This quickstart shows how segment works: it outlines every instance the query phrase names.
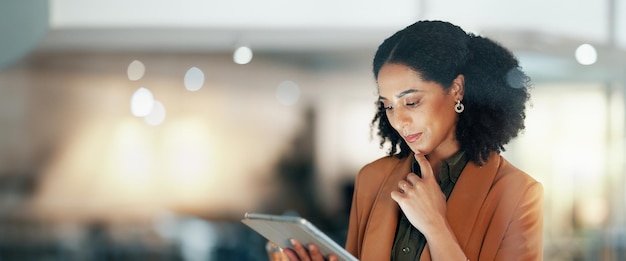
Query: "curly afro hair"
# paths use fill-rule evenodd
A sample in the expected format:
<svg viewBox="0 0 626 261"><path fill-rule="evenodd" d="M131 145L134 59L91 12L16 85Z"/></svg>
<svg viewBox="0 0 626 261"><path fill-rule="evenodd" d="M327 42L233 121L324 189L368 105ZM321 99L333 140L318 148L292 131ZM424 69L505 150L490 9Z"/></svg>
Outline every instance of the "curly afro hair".
<svg viewBox="0 0 626 261"><path fill-rule="evenodd" d="M524 128L525 106L529 98L530 80L519 67L517 60L510 51L490 39L467 33L457 26L444 21L419 21L388 37L379 47L373 59L373 72L376 79L382 66L388 63L402 64L411 68L420 74L423 80L439 83L446 90L452 85L452 81L460 74L464 75L465 83L463 103L466 109L459 116L456 125L456 138L469 160L481 165L486 161L490 153L505 151L504 146ZM372 127L377 126L377 133L381 138L380 144L381 148L388 142L392 145L387 153L391 156L404 157L410 155L410 148L390 124L382 103L377 101L377 112L372 122Z"/></svg>

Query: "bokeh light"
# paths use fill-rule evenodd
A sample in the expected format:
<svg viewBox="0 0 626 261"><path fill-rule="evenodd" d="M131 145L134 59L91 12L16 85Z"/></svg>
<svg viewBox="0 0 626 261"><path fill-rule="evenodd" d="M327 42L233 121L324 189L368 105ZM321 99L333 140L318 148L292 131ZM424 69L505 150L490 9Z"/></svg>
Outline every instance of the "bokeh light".
<svg viewBox="0 0 626 261"><path fill-rule="evenodd" d="M609 210L608 203L605 198L597 197L587 198L581 200L578 204L576 210L576 214L579 219L586 225L593 227L597 227L603 224L606 220L608 216Z"/></svg>
<svg viewBox="0 0 626 261"><path fill-rule="evenodd" d="M184 84L186 89L190 91L196 91L201 89L204 83L205 79L205 77L203 71L196 67L191 67L186 73L184 79Z"/></svg>
<svg viewBox="0 0 626 261"><path fill-rule="evenodd" d="M165 120L166 116L166 112L165 108L163 104L157 100L154 100L153 105L153 107L151 111L148 115L144 117L145 122L150 125L157 126L155 125L160 125Z"/></svg>
<svg viewBox="0 0 626 261"><path fill-rule="evenodd" d="M236 49L233 55L233 59L235 63L240 64L247 64L251 61L253 57L253 53L251 49L249 47L245 46L241 46Z"/></svg>
<svg viewBox="0 0 626 261"><path fill-rule="evenodd" d="M594 64L597 60L597 53L596 48L589 44L582 44L576 49L575 54L576 59L580 64L585 65L589 65Z"/></svg>
<svg viewBox="0 0 626 261"><path fill-rule="evenodd" d="M288 106L294 105L299 101L301 92L298 84L292 81L286 81L282 82L276 89L276 98L280 104Z"/></svg>
<svg viewBox="0 0 626 261"><path fill-rule="evenodd" d="M129 64L127 71L128 76L129 80L134 81L136 81L140 79L144 76L145 72L145 66L141 61L135 60Z"/></svg>
<svg viewBox="0 0 626 261"><path fill-rule="evenodd" d="M133 95L131 99L131 111L134 116L139 117L144 117L150 114L154 105L154 98L152 92L144 87L140 87Z"/></svg>

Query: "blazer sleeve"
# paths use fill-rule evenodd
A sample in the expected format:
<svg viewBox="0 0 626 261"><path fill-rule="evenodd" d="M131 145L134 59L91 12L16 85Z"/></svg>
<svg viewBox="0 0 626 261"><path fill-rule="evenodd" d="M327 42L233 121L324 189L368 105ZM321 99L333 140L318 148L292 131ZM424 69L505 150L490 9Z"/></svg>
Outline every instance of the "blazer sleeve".
<svg viewBox="0 0 626 261"><path fill-rule="evenodd" d="M345 247L346 250L356 257L360 259L363 252L363 243L368 223L370 221L372 208L373 208L379 191L389 176L391 172L399 162L397 158L387 156L365 165L356 176L350 214L348 230Z"/></svg>
<svg viewBox="0 0 626 261"><path fill-rule="evenodd" d="M360 247L362 240L362 236L359 230L358 209L358 198L359 188L358 175L355 183L352 202L351 207L349 221L348 233L347 235L345 249L349 252L354 256L358 258L360 253Z"/></svg>
<svg viewBox="0 0 626 261"><path fill-rule="evenodd" d="M502 240L499 248L496 253L495 260L542 260L543 252L543 244L542 240L543 234L543 188L540 182L535 182L529 185L526 190L520 198L518 203L515 208L510 222Z"/></svg>

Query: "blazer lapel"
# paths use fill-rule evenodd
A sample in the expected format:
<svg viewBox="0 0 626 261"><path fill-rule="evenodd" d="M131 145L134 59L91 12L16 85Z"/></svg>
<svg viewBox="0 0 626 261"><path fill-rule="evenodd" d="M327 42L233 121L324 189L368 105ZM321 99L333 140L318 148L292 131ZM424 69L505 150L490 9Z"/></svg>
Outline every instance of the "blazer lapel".
<svg viewBox="0 0 626 261"><path fill-rule="evenodd" d="M383 182L379 190L371 211L370 220L368 221L362 247L362 260L389 260L394 241L397 224L399 217L399 207L395 201L391 198L391 192L397 189L397 185L400 180L404 179L410 171L410 165L412 156L409 156L399 162L388 177Z"/></svg>
<svg viewBox="0 0 626 261"><path fill-rule="evenodd" d="M446 216L450 226L454 233L461 248L466 251L474 224L478 217L480 209L484 202L494 181L496 174L501 162L500 154L492 153L487 161L483 166L479 166L470 161L464 169L447 202L447 211ZM431 261L429 249L427 244L420 258L421 261ZM478 256L479 253L472 253L464 252L468 256Z"/></svg>

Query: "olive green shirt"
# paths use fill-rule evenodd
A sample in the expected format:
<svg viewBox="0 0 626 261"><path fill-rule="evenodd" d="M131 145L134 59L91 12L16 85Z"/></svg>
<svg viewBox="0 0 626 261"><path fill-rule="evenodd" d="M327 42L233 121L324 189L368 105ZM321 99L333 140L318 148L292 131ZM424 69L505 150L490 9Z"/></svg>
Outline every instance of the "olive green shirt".
<svg viewBox="0 0 626 261"><path fill-rule="evenodd" d="M396 261L413 261L418 260L425 246L426 240L423 234L412 225L402 211L400 211L399 219L391 255L391 260ZM443 162L442 162L438 179L440 187L442 191L448 199L463 169L468 161L463 151L459 151ZM414 158L411 167L411 171L421 177L421 172L418 164Z"/></svg>

